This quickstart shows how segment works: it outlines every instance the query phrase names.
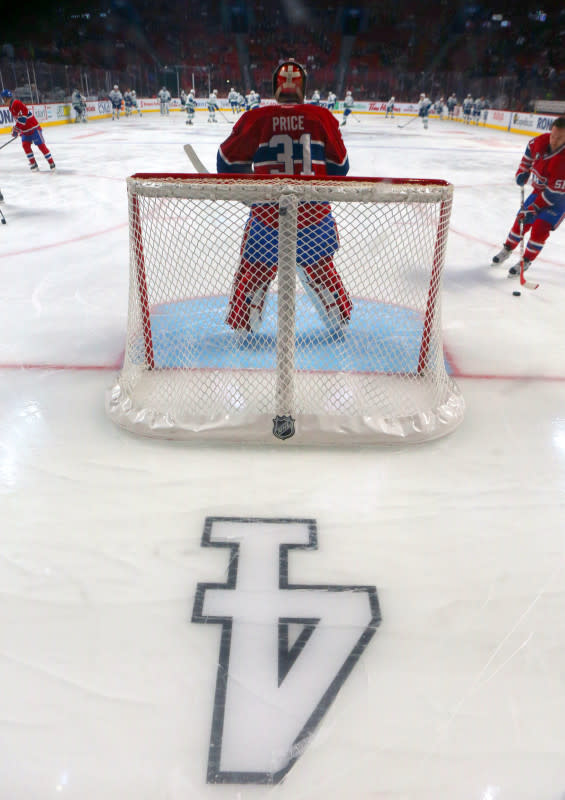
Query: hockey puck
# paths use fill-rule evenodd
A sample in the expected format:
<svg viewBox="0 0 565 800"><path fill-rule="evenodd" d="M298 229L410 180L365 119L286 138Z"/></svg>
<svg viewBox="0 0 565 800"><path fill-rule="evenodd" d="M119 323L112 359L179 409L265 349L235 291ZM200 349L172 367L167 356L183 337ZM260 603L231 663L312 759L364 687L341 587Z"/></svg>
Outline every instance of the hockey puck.
<svg viewBox="0 0 565 800"><path fill-rule="evenodd" d="M521 292L519 291L513 291L513 296L519 297L520 295L521 297Z"/></svg>

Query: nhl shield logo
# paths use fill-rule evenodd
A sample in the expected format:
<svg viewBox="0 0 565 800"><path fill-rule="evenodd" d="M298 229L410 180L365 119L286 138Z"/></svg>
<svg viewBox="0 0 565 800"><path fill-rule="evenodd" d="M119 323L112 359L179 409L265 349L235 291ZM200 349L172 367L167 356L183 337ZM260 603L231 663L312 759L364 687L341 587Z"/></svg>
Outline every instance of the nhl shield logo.
<svg viewBox="0 0 565 800"><path fill-rule="evenodd" d="M279 415L273 419L273 435L282 440L285 440L292 437L295 433L295 420L289 415Z"/></svg>

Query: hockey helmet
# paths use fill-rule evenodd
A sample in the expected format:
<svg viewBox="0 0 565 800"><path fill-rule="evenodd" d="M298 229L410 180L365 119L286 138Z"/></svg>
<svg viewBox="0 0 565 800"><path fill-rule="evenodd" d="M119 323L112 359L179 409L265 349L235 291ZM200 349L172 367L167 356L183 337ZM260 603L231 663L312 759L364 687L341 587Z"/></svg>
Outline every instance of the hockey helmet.
<svg viewBox="0 0 565 800"><path fill-rule="evenodd" d="M303 103L306 92L306 82L307 74L303 66L293 59L288 59L278 65L273 74L273 95L277 101L281 98L289 100L295 99Z"/></svg>
<svg viewBox="0 0 565 800"><path fill-rule="evenodd" d="M11 91L7 89L3 89L1 93L1 97L5 100L10 99L14 96L13 95Z"/></svg>
<svg viewBox="0 0 565 800"><path fill-rule="evenodd" d="M119 88L117 84L116 83L113 87L114 90L118 90L118 88Z"/></svg>

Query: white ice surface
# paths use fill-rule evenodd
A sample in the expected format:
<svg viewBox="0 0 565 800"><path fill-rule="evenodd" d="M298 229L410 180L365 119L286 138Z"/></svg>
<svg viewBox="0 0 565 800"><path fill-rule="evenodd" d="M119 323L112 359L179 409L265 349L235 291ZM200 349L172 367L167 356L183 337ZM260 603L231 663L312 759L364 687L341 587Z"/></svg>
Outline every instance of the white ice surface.
<svg viewBox="0 0 565 800"><path fill-rule="evenodd" d="M0 800L190 800L202 798L327 800L560 800L565 786L565 228L555 232L531 270L541 287L514 299L505 268L491 268L490 261L504 239L520 198L513 176L527 137L431 121L428 132L417 121L401 131L396 120L363 120L343 128L353 175L447 178L456 185L443 300L444 339L468 405L466 421L451 437L412 449L335 450L188 446L138 439L115 428L104 415L103 398L123 351L127 305L128 241L125 177L137 171L189 171L181 145L190 140L207 166L214 170L216 148L230 129L224 121L212 127L201 114L193 131L176 114L44 129L58 171L30 174L18 142L0 153L6 224L0 227L0 575ZM196 583L225 580L226 554L199 546L206 516L306 517L318 520L319 551L290 555L290 575L297 583L377 585L383 618L379 629L322 722L312 742L281 785L275 786L206 785L206 765L219 641L218 627L190 623Z"/></svg>

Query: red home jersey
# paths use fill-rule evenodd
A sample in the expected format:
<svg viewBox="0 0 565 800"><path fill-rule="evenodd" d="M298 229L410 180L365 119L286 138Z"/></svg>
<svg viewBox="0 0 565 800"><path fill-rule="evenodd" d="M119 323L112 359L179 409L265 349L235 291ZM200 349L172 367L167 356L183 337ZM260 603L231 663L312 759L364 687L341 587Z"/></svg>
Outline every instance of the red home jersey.
<svg viewBox="0 0 565 800"><path fill-rule="evenodd" d="M14 99L10 104L9 109L15 121L15 127L19 133L27 134L32 132L40 126L38 121L30 109L19 99Z"/></svg>
<svg viewBox="0 0 565 800"><path fill-rule="evenodd" d="M341 136L336 118L325 108L309 104L283 105L276 104L251 110L244 114L235 125L230 136L219 148L217 159L217 172L247 173L253 171L260 174L332 175L346 175L349 168L347 152Z"/></svg>
<svg viewBox="0 0 565 800"><path fill-rule="evenodd" d="M525 173L531 173L533 190L539 197L535 200L537 207L554 206L565 211L565 144L554 151L550 151L549 146L550 133L545 133L530 140L528 144L520 165L516 174Z"/></svg>

